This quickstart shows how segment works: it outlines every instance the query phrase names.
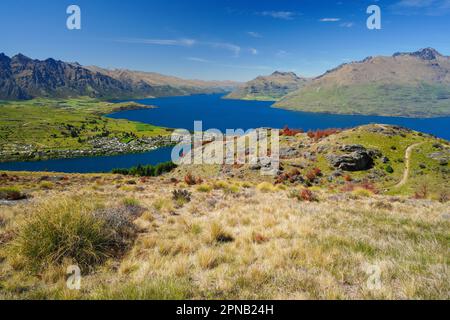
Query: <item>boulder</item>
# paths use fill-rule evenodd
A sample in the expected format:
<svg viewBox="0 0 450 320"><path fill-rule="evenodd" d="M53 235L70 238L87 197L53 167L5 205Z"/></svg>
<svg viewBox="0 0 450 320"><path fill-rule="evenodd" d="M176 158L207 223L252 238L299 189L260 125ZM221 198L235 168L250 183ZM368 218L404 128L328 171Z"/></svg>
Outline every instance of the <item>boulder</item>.
<svg viewBox="0 0 450 320"><path fill-rule="evenodd" d="M330 155L327 157L332 166L341 170L346 171L365 171L373 168L374 164L374 160L371 152L366 150L363 146L354 145L352 146L347 146L343 147L343 151L352 152L342 155Z"/></svg>

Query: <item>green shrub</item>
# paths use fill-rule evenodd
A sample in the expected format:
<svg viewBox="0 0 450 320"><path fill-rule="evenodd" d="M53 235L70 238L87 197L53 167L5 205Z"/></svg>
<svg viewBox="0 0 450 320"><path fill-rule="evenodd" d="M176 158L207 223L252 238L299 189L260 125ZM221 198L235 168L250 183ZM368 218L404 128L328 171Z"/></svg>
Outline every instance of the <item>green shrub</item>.
<svg viewBox="0 0 450 320"><path fill-rule="evenodd" d="M256 188L260 191L264 193L276 192L276 187L272 184L268 182L263 182L259 184L258 184Z"/></svg>
<svg viewBox="0 0 450 320"><path fill-rule="evenodd" d="M207 193L211 192L213 188L211 188L213 187L207 184L201 184L203 185L199 185L196 190L199 192Z"/></svg>
<svg viewBox="0 0 450 320"><path fill-rule="evenodd" d="M394 169L389 165L387 166L386 166L385 170L390 174L394 173Z"/></svg>
<svg viewBox="0 0 450 320"><path fill-rule="evenodd" d="M51 202L41 205L22 223L17 232L17 236L11 244L11 253L20 256L24 261L25 265L34 271L39 271L53 264L62 264L65 260L69 260L84 270L88 270L101 263L106 259L122 253L133 240L135 235L135 230L128 213L125 207L105 209L101 209L91 202L68 199L62 199L55 202Z"/></svg>
<svg viewBox="0 0 450 320"><path fill-rule="evenodd" d="M166 163L161 163L155 166L151 165L145 165L147 166L140 165L127 169L113 169L111 173L115 174L129 175L136 176L140 176L155 177L171 171L178 166L172 162L164 162Z"/></svg>
<svg viewBox="0 0 450 320"><path fill-rule="evenodd" d="M182 207L185 204L190 202L191 200L192 195L189 191L179 189L181 190L174 190L172 193L173 200L174 200L178 207Z"/></svg>
<svg viewBox="0 0 450 320"><path fill-rule="evenodd" d="M54 188L54 184L52 182L46 181L42 181L39 185L41 189L48 190L50 190Z"/></svg>
<svg viewBox="0 0 450 320"><path fill-rule="evenodd" d="M8 200L12 201L25 199L26 197L26 195L22 193L19 189L10 187L6 187L4 188L0 188L0 200Z"/></svg>
<svg viewBox="0 0 450 320"><path fill-rule="evenodd" d="M140 202L137 199L133 198L125 198L122 200L122 204L127 207L138 207L140 206Z"/></svg>

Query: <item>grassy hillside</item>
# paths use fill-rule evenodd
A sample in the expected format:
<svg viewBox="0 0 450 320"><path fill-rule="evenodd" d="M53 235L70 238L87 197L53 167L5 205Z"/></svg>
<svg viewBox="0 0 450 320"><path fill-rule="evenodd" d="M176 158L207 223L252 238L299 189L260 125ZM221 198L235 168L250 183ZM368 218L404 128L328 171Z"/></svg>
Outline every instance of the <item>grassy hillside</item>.
<svg viewBox="0 0 450 320"><path fill-rule="evenodd" d="M45 152L55 150L88 150L93 148L91 141L97 138L116 138L123 142L127 142L144 137L152 137L162 135L169 135L169 130L145 124L123 120L109 119L102 115L120 110L149 107L133 103L125 103L115 104L87 98L66 100L36 99L28 101L12 102L0 101L0 147L1 159L14 158L16 153L39 152Z"/></svg>
<svg viewBox="0 0 450 320"><path fill-rule="evenodd" d="M107 174L75 175L20 172L0 172L0 299L326 299L449 299L450 283L448 247L450 222L450 165L450 142L402 128L377 124L341 131L329 130L303 133L285 129L281 138L281 167L278 177L261 176L258 166L242 165L182 165L159 177L142 177ZM374 157L372 166L356 171L335 168L332 160L342 156L347 159L364 152ZM81 290L68 290L66 270L69 265L78 265L83 272ZM379 287L369 286L374 270L379 271ZM204 145L206 152L214 143Z"/></svg>
<svg viewBox="0 0 450 320"><path fill-rule="evenodd" d="M442 55L431 47L410 53L397 53L392 56L385 56L369 57L361 61L344 64L314 79L306 86L288 95L276 104L277 107L306 111L342 114L357 114L414 117L433 117L450 115L450 57Z"/></svg>
<svg viewBox="0 0 450 320"><path fill-rule="evenodd" d="M259 170L254 170L253 166L249 165L219 166L220 165L201 166L189 165L178 168L176 175L182 175L191 172L197 176L207 177L228 176L255 182L265 181L273 183L279 180L282 184L311 186L325 188L331 192L368 188L378 193L398 194L412 196L422 188L426 186L428 196L439 199L442 193L450 191L450 145L448 141L436 138L417 132L399 127L384 125L369 125L337 132L328 136L326 130L299 134L292 136L281 136L280 144L281 172L277 177L261 177ZM373 160L373 166L357 171L347 171L334 167L330 158L353 153L341 151L347 146L359 145L370 153L374 153ZM398 185L404 175L408 162L409 168L408 178L405 184ZM317 168L321 171L321 175L314 175L314 179L308 180L308 175ZM411 152L409 162L406 158L406 152L408 148L416 145ZM210 154L209 148L215 148L214 144L206 145L205 154ZM292 176L296 176L295 183L290 183Z"/></svg>
<svg viewBox="0 0 450 320"><path fill-rule="evenodd" d="M111 175L78 175L50 176L37 173L10 173L1 176L3 188L15 189L28 195L29 200L0 204L0 298L29 299L375 299L449 299L450 281L448 252L449 234L448 203L354 192L331 193L312 188L313 198L302 197L302 187L295 185L276 186L228 177L205 178L201 184L190 186L167 177L141 179ZM66 286L66 268L73 264L81 265L83 272L81 290L69 290ZM380 271L380 287L372 290L367 284L374 268ZM179 189L186 190L174 197L171 192ZM74 241L81 236L84 242Z"/></svg>
<svg viewBox="0 0 450 320"><path fill-rule="evenodd" d="M372 84L333 86L326 87L321 85L307 87L285 97L279 102L275 104L276 107L311 112L342 114L356 114L412 117L429 117L446 116L450 115L450 87L445 85L434 85L425 83L418 85L410 85L378 84L374 83Z"/></svg>

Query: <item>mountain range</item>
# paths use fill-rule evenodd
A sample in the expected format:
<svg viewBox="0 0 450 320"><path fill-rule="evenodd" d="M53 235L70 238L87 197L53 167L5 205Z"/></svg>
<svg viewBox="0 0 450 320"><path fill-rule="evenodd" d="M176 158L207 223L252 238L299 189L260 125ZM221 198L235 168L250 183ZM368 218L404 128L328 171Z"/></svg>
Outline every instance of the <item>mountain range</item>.
<svg viewBox="0 0 450 320"><path fill-rule="evenodd" d="M16 55L11 58L0 52L0 99L7 100L19 100L40 97L65 98L80 96L87 96L99 98L135 98L183 95L200 93L227 92L239 84L231 81L214 81L186 80L154 73L149 73L126 70L110 70L92 66L84 67L77 63L69 63L53 59L39 60L32 59L21 54Z"/></svg>
<svg viewBox="0 0 450 320"><path fill-rule="evenodd" d="M273 106L277 107L312 112L347 114L371 114L391 116L424 117L450 115L450 57L443 55L431 47L410 53L397 53L392 56L385 56L369 57L361 61L344 64L314 79L301 88L288 94Z"/></svg>
<svg viewBox="0 0 450 320"><path fill-rule="evenodd" d="M67 98L79 96L87 96L99 98L137 98L184 95L204 93L224 93L232 91L225 97L231 99L264 100L276 101L274 107L311 112L342 114L356 114L413 117L430 117L450 115L450 58L431 48L427 48L415 52L407 53L397 53L391 56L383 56L369 57L361 61L344 64L318 77L311 79L300 77L294 73L277 71L268 76L261 76L244 84L231 81L214 81L188 80L156 73L116 69L112 70L93 66L84 67L77 63L71 63L50 59L42 61L32 59L20 54L11 58L0 53L0 100L18 100L38 97Z"/></svg>
<svg viewBox="0 0 450 320"><path fill-rule="evenodd" d="M280 99L290 93L302 88L309 80L305 78L298 77L294 72L281 72L277 71L268 76L260 76L255 79L244 84L225 97L231 99L263 100L271 101Z"/></svg>

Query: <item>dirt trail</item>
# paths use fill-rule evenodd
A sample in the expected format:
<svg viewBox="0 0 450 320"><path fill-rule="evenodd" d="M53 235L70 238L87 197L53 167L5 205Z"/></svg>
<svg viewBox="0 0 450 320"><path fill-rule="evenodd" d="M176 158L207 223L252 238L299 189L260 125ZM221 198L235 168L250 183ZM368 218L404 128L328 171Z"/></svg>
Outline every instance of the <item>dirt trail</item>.
<svg viewBox="0 0 450 320"><path fill-rule="evenodd" d="M407 183L409 177L410 169L410 160L412 152L415 148L423 144L424 143L417 143L408 147L405 153L405 167L402 179L399 183L394 186L396 188L397 188L401 187Z"/></svg>

